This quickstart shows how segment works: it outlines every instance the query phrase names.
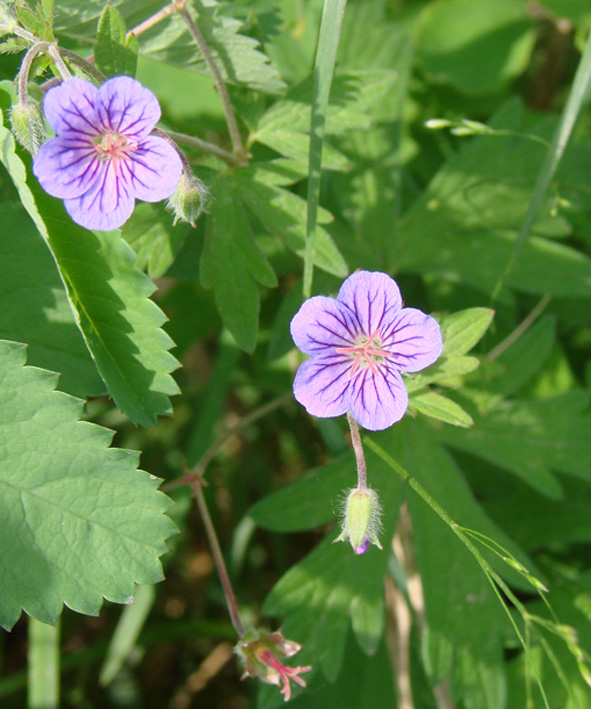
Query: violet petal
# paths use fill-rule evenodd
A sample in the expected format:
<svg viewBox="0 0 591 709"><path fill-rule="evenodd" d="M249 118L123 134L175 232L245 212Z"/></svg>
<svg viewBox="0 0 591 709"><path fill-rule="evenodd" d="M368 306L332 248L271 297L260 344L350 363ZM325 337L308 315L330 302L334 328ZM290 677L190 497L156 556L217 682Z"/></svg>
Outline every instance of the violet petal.
<svg viewBox="0 0 591 709"><path fill-rule="evenodd" d="M148 136L160 118L161 112L157 99L151 91L145 88L136 80L126 76L117 76L107 81L101 86L96 101L96 111L102 127L105 131L110 130L138 141Z"/></svg>
<svg viewBox="0 0 591 709"><path fill-rule="evenodd" d="M365 429L374 431L386 429L403 417L408 405L408 393L401 376L397 371L386 364L382 364L375 375L367 368L362 369L353 377L351 390L350 407L351 412L356 421Z"/></svg>
<svg viewBox="0 0 591 709"><path fill-rule="evenodd" d="M353 314L348 308L333 298L321 296L315 296L305 301L298 312L292 320L290 328L292 337L297 347L306 354L312 354L322 352L328 348L349 347L354 344L359 327Z"/></svg>
<svg viewBox="0 0 591 709"><path fill-rule="evenodd" d="M182 174L182 165L180 157L174 148L165 140L157 136L149 136L142 141L126 163L122 164L122 173L126 175L136 198L149 202L156 202L170 197L176 189Z"/></svg>
<svg viewBox="0 0 591 709"><path fill-rule="evenodd" d="M342 415L349 410L350 386L350 359L337 355L329 354L308 359L298 369L294 382L294 395L297 401L302 404L311 415L322 417L334 417Z"/></svg>
<svg viewBox="0 0 591 709"><path fill-rule="evenodd" d="M347 278L339 290L338 301L348 306L357 315L363 334L368 337L385 326L396 314L402 307L402 301L399 289L394 280L384 273L377 272L359 271Z"/></svg>
<svg viewBox="0 0 591 709"><path fill-rule="evenodd" d="M434 363L440 357L443 347L440 326L434 318L417 309L405 307L385 333L382 343L383 348L393 353L389 360L397 369L409 372L417 372Z"/></svg>
<svg viewBox="0 0 591 709"><path fill-rule="evenodd" d="M63 136L69 133L73 133L77 136L86 136L90 139L100 133L100 124L96 115L95 105L99 90L90 82L80 79L69 79L48 91L44 99L43 108L46 118L56 134Z"/></svg>

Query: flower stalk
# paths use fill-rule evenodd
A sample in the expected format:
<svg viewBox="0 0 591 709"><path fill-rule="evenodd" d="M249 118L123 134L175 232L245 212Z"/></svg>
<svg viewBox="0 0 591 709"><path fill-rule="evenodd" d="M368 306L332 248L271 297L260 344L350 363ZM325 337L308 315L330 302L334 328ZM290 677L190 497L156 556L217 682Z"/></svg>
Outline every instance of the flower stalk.
<svg viewBox="0 0 591 709"><path fill-rule="evenodd" d="M209 543L225 597L231 621L238 635L241 637L245 635L245 629L242 623L239 612L238 607L224 559L202 489L203 482L198 478L194 478L191 483L191 488L204 524Z"/></svg>

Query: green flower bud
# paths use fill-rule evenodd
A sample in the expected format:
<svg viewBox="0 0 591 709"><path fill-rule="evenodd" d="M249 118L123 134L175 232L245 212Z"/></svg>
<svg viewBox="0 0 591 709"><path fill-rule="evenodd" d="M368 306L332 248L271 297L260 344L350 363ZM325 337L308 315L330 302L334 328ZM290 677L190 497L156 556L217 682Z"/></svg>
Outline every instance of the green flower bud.
<svg viewBox="0 0 591 709"><path fill-rule="evenodd" d="M12 107L10 117L12 130L19 143L29 152L33 155L36 154L41 144L45 142L46 138L46 133L45 126L41 111L37 102L29 98L26 103L18 103Z"/></svg>
<svg viewBox="0 0 591 709"><path fill-rule="evenodd" d="M196 221L206 206L210 194L206 185L197 177L183 173L176 190L170 198L166 206L166 208L174 214L174 226L180 221L188 222L192 227L196 227Z"/></svg>
<svg viewBox="0 0 591 709"><path fill-rule="evenodd" d="M349 541L355 553L359 555L365 553L371 543L382 549L378 536L381 529L381 515L382 511L377 492L370 488L356 488L349 491L345 502L342 520L342 532L334 541Z"/></svg>

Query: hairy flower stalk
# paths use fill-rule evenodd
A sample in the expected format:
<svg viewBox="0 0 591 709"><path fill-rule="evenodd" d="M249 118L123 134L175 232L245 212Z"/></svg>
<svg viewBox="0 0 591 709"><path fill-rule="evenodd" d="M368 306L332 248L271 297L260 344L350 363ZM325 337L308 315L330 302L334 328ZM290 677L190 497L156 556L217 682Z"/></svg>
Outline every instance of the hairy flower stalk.
<svg viewBox="0 0 591 709"><path fill-rule="evenodd" d="M294 396L311 414L320 417L335 417L349 412L360 425L369 430L383 430L402 418L408 406L408 394L400 372L416 372L436 362L443 348L440 327L434 318L415 308L404 308L397 283L385 273L360 271L345 280L336 298L316 296L306 300L291 322L291 333L296 346L311 357L298 368L294 383Z"/></svg>
<svg viewBox="0 0 591 709"><path fill-rule="evenodd" d="M99 88L82 79L71 79L49 90L45 97L43 106L46 118L57 135L39 148L33 164L33 171L46 192L63 200L67 211L75 222L86 228L107 231L122 226L132 214L136 198L151 203L171 197L177 186L182 172L181 158L170 143L152 132L161 115L160 107L154 94L130 77L120 76L107 81Z"/></svg>

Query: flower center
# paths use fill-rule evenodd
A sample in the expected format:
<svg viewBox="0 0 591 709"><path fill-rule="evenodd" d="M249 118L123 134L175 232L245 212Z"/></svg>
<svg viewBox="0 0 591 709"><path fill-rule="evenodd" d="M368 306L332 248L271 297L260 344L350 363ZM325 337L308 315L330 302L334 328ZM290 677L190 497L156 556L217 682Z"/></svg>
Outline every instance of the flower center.
<svg viewBox="0 0 591 709"><path fill-rule="evenodd" d="M109 131L98 138L94 140L94 148L100 160L109 160L113 162L116 169L120 160L126 160L130 159L130 153L137 149L137 145L128 141L127 137L119 134L113 131Z"/></svg>
<svg viewBox="0 0 591 709"><path fill-rule="evenodd" d="M381 363L384 359L393 353L381 349L380 332L379 329L368 337L362 335L357 337L355 346L335 349L337 352L351 355L354 359L350 374L352 378L359 367L363 368L368 367L374 375L377 374L377 365Z"/></svg>

